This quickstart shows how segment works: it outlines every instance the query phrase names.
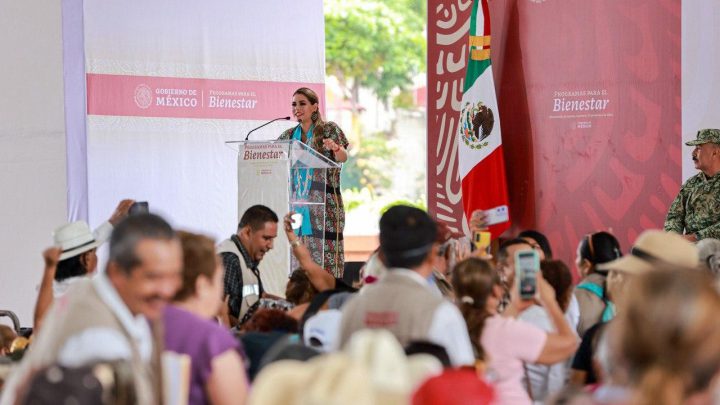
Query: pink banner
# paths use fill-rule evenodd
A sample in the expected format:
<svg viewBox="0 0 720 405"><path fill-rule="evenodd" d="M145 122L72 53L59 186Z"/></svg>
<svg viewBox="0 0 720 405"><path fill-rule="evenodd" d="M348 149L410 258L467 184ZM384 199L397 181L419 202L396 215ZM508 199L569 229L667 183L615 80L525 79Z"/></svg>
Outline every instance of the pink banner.
<svg viewBox="0 0 720 405"><path fill-rule="evenodd" d="M491 49L502 129L513 227L506 237L522 229L535 228L548 236L558 257L571 265L579 239L591 231L609 230L617 236L625 252L642 229L662 227L667 208L680 187L681 163L681 94L680 90L681 60L680 2L640 0L629 2L597 0L566 2L547 0L513 0L489 2L493 30ZM461 73L467 58L468 0L431 0L428 4L429 17L428 26L428 206L437 217L457 226L460 220L456 157L454 150Z"/></svg>
<svg viewBox="0 0 720 405"><path fill-rule="evenodd" d="M254 81L203 79L96 74L87 74L87 115L154 117L218 119L267 120L290 114L290 96L299 87L308 87L320 94L324 94L324 84L312 83Z"/></svg>

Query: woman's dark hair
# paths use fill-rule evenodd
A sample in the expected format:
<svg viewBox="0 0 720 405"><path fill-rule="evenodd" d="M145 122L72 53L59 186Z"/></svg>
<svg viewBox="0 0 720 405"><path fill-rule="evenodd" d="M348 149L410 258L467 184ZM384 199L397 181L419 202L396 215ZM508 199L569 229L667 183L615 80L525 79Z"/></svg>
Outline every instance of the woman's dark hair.
<svg viewBox="0 0 720 405"><path fill-rule="evenodd" d="M58 262L56 271L54 279L59 282L69 278L86 275L88 270L87 270L81 258L81 257L88 252L84 252L75 256L62 260Z"/></svg>
<svg viewBox="0 0 720 405"><path fill-rule="evenodd" d="M567 265L563 262L559 260L543 260L540 265L543 278L552 286L555 291L557 301L562 311L565 312L569 305L572 293L572 275Z"/></svg>
<svg viewBox="0 0 720 405"><path fill-rule="evenodd" d="M543 234L535 230L526 230L519 233L517 237L520 238L528 238L534 240L539 246L544 253L546 259L548 260L553 258L553 254L551 246L547 237Z"/></svg>
<svg viewBox="0 0 720 405"><path fill-rule="evenodd" d="M288 281L285 294L288 301L296 305L307 303L309 303L318 292L310 281L306 273L301 269L297 269L292 272Z"/></svg>
<svg viewBox="0 0 720 405"><path fill-rule="evenodd" d="M322 150L320 148L323 144L323 135L325 122L323 120L318 107L317 115L317 119L313 121L314 126L313 133L313 141L315 144L316 149ZM304 96L308 99L312 105L318 105L319 101L319 98L316 92L306 87L303 87L296 90L293 94L293 96L300 94Z"/></svg>
<svg viewBox="0 0 720 405"><path fill-rule="evenodd" d="M592 266L591 272L599 272L595 269L596 265L609 262L621 257L621 251L619 243L613 235L607 232L603 231L586 235L581 242L579 250L580 259L587 260Z"/></svg>
<svg viewBox="0 0 720 405"><path fill-rule="evenodd" d="M480 343L485 320L492 315L487 309L487 302L493 293L493 288L500 284L500 277L488 261L472 257L458 263L452 271L452 282L457 300L457 304L466 322L471 342L477 359L486 361L486 355Z"/></svg>
<svg viewBox="0 0 720 405"><path fill-rule="evenodd" d="M298 321L288 315L285 311L277 309L269 309L263 308L258 310L242 327L242 332L271 332L276 331L288 333L297 333L298 329Z"/></svg>

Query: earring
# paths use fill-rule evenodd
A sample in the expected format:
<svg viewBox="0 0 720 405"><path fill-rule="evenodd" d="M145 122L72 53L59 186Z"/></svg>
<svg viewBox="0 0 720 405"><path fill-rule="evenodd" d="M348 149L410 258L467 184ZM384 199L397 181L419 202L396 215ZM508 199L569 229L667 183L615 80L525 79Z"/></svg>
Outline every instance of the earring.
<svg viewBox="0 0 720 405"><path fill-rule="evenodd" d="M319 114L317 110L311 114L311 120L314 122L318 120L319 118Z"/></svg>

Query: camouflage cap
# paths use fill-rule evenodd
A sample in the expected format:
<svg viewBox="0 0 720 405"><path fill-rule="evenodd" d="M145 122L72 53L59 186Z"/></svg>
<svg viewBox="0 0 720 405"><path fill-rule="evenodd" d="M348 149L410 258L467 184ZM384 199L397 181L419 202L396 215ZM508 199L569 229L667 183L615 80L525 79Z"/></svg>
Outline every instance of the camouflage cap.
<svg viewBox="0 0 720 405"><path fill-rule="evenodd" d="M688 146L694 146L703 144L708 143L713 143L720 144L720 129L702 129L698 131L696 140L691 141L684 143Z"/></svg>

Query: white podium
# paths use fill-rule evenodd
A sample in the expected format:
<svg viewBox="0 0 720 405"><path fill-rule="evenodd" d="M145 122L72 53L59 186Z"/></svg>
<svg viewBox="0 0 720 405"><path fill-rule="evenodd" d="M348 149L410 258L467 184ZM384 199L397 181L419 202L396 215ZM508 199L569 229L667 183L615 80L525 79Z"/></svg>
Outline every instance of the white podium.
<svg viewBox="0 0 720 405"><path fill-rule="evenodd" d="M249 207L258 204L266 205L279 216L278 236L275 240L274 248L266 254L259 266L261 278L266 292L283 297L289 274L296 268L297 264L292 254L283 229L283 217L292 210L303 214L303 224L297 231L301 237L312 229L315 223L315 233L319 231L324 234L325 214L325 188L327 169L340 167L338 163L332 161L301 142L292 140L276 141L231 141L226 144L237 151L238 161L237 169L238 179L238 220ZM311 251L316 262L324 266L323 244L317 250Z"/></svg>

